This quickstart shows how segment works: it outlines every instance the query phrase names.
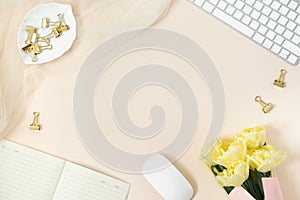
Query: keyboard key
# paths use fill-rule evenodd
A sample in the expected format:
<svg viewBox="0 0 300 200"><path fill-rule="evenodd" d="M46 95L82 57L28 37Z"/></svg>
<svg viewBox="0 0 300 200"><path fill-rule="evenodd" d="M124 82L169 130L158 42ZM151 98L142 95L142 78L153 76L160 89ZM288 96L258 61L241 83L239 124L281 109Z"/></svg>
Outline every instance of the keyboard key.
<svg viewBox="0 0 300 200"><path fill-rule="evenodd" d="M279 56L285 60L287 59L287 55L280 53Z"/></svg>
<svg viewBox="0 0 300 200"><path fill-rule="evenodd" d="M262 8L262 13L266 15L267 17L271 12L272 11L269 7L265 6L264 6L263 10Z"/></svg>
<svg viewBox="0 0 300 200"><path fill-rule="evenodd" d="M255 5L254 3L254 8L258 10L259 12L263 7L263 5L260 1L256 1Z"/></svg>
<svg viewBox="0 0 300 200"><path fill-rule="evenodd" d="M281 15L278 21L278 22L284 26L288 21L288 19L286 17L282 16Z"/></svg>
<svg viewBox="0 0 300 200"><path fill-rule="evenodd" d="M210 0L210 3L214 4L212 5L217 5L219 1L220 0Z"/></svg>
<svg viewBox="0 0 300 200"><path fill-rule="evenodd" d="M235 7L240 10L244 7L245 3L243 1L239 0L235 3Z"/></svg>
<svg viewBox="0 0 300 200"><path fill-rule="evenodd" d="M275 44L274 44L271 49L271 51L275 53L276 54L278 54L280 52L281 48L279 45Z"/></svg>
<svg viewBox="0 0 300 200"><path fill-rule="evenodd" d="M278 44L279 45L281 45L283 43L284 39L282 36L278 35L277 34L274 40L274 42Z"/></svg>
<svg viewBox="0 0 300 200"><path fill-rule="evenodd" d="M272 7L274 10L278 10L281 5L280 4L278 1L273 1L271 5L271 9Z"/></svg>
<svg viewBox="0 0 300 200"><path fill-rule="evenodd" d="M288 55L282 52L283 50L283 48L279 54L279 56L283 58L283 59L287 59L287 58L289 54Z"/></svg>
<svg viewBox="0 0 300 200"><path fill-rule="evenodd" d="M263 42L263 46L269 49L270 49L273 44L273 42L271 40L267 39Z"/></svg>
<svg viewBox="0 0 300 200"><path fill-rule="evenodd" d="M197 0L194 2L197 6L201 7L204 2L204 0Z"/></svg>
<svg viewBox="0 0 300 200"><path fill-rule="evenodd" d="M296 9L298 5L298 3L294 1L290 1L290 4L289 2L288 7L294 10L296 10Z"/></svg>
<svg viewBox="0 0 300 200"><path fill-rule="evenodd" d="M215 7L211 4L207 2L205 2L202 8L208 12L212 12L212 11L214 8Z"/></svg>
<svg viewBox="0 0 300 200"><path fill-rule="evenodd" d="M285 29L283 26L279 25L275 28L275 32L277 32L279 34L284 34L282 33L286 30Z"/></svg>
<svg viewBox="0 0 300 200"><path fill-rule="evenodd" d="M290 55L288 58L288 62L292 63L292 64L296 63L296 62L298 59L295 55L291 54Z"/></svg>
<svg viewBox="0 0 300 200"><path fill-rule="evenodd" d="M300 43L300 36L296 35L294 35L291 41L297 45L299 45Z"/></svg>
<svg viewBox="0 0 300 200"><path fill-rule="evenodd" d="M267 22L267 27L273 30L276 26L278 24L272 20L269 20L268 24Z"/></svg>
<svg viewBox="0 0 300 200"><path fill-rule="evenodd" d="M287 55L286 55L282 53L281 53L278 55L284 59L287 59Z"/></svg>
<svg viewBox="0 0 300 200"><path fill-rule="evenodd" d="M226 8L228 4L226 2L222 1L220 1L218 5L216 6L222 10L226 10L224 9Z"/></svg>
<svg viewBox="0 0 300 200"><path fill-rule="evenodd" d="M275 32L274 32L270 30L269 30L266 35L266 37L270 39L271 40L273 40L275 37L276 36Z"/></svg>
<svg viewBox="0 0 300 200"><path fill-rule="evenodd" d="M285 40L282 45L283 47L290 51L294 53L295 55L300 56L300 48L294 44L290 42L287 40Z"/></svg>
<svg viewBox="0 0 300 200"><path fill-rule="evenodd" d="M226 23L236 29L240 31L240 32L244 34L248 37L252 37L252 36L254 33L254 31L245 25L238 21L233 18L217 8L213 11L213 13L212 14L222 21Z"/></svg>
<svg viewBox="0 0 300 200"><path fill-rule="evenodd" d="M246 0L246 3L251 6L254 4L255 0Z"/></svg>
<svg viewBox="0 0 300 200"><path fill-rule="evenodd" d="M261 25L258 30L258 32L262 34L262 35L266 35L265 34L268 30L265 26Z"/></svg>
<svg viewBox="0 0 300 200"><path fill-rule="evenodd" d="M271 4L272 0L262 0L264 4L269 5Z"/></svg>
<svg viewBox="0 0 300 200"><path fill-rule="evenodd" d="M253 29L256 30L257 30L257 29L259 26L260 25L257 21L253 20L252 20L249 26Z"/></svg>
<svg viewBox="0 0 300 200"><path fill-rule="evenodd" d="M282 15L286 15L288 13L289 9L287 7L283 6L281 6L279 10L279 11Z"/></svg>
<svg viewBox="0 0 300 200"><path fill-rule="evenodd" d="M288 26L286 27L292 31L295 29L296 25L297 24L291 21L289 21L286 26Z"/></svg>
<svg viewBox="0 0 300 200"><path fill-rule="evenodd" d="M293 11L291 9L287 16L289 19L294 20L296 19L297 15L298 14Z"/></svg>
<svg viewBox="0 0 300 200"><path fill-rule="evenodd" d="M236 0L226 0L227 2L228 3L232 5L234 5L234 4Z"/></svg>
<svg viewBox="0 0 300 200"><path fill-rule="evenodd" d="M235 9L235 8L230 5L229 4L225 11L230 15L232 15L234 13Z"/></svg>
<svg viewBox="0 0 300 200"><path fill-rule="evenodd" d="M297 19L295 21L299 26L300 24L300 15L298 15ZM300 9L300 5L299 8ZM299 11L300 14L300 10Z"/></svg>
<svg viewBox="0 0 300 200"><path fill-rule="evenodd" d="M266 16L262 15L261 16L259 19L259 22L265 25L268 21L268 18Z"/></svg>
<svg viewBox="0 0 300 200"><path fill-rule="evenodd" d="M255 33L254 37L253 35L253 40L260 44L264 41L265 37L258 33Z"/></svg>
<svg viewBox="0 0 300 200"><path fill-rule="evenodd" d="M288 4L290 0L280 0L281 3L285 5L289 5Z"/></svg>
<svg viewBox="0 0 300 200"><path fill-rule="evenodd" d="M292 38L293 34L291 31L287 30L286 30L283 35L283 36L289 40Z"/></svg>
<svg viewBox="0 0 300 200"><path fill-rule="evenodd" d="M243 12L248 15L251 13L252 9L249 5L245 5L244 9L243 7Z"/></svg>
<svg viewBox="0 0 300 200"><path fill-rule="evenodd" d="M233 16L237 19L240 20L242 18L244 14L238 10L237 9Z"/></svg>
<svg viewBox="0 0 300 200"><path fill-rule="evenodd" d="M249 25L249 24L251 20L251 18L249 16L245 15L244 15L242 19L242 21L244 24Z"/></svg>
<svg viewBox="0 0 300 200"><path fill-rule="evenodd" d="M273 12L271 13L270 18L276 21L277 21L277 20L280 16L281 15L277 12L275 11L271 11Z"/></svg>
<svg viewBox="0 0 300 200"><path fill-rule="evenodd" d="M295 34L296 32L299 36L300 34L300 26L297 26L296 30L295 28Z"/></svg>
<svg viewBox="0 0 300 200"><path fill-rule="evenodd" d="M253 11L250 15L253 19L257 20L260 16L261 15L258 11L254 10Z"/></svg>

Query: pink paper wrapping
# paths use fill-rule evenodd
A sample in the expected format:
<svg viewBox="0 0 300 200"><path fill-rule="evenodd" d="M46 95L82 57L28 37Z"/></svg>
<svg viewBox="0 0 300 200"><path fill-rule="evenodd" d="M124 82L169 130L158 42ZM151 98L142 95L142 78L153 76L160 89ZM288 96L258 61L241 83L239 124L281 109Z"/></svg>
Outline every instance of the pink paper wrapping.
<svg viewBox="0 0 300 200"><path fill-rule="evenodd" d="M244 188L240 186L236 186L230 193L228 197L228 200L255 200Z"/></svg>
<svg viewBox="0 0 300 200"><path fill-rule="evenodd" d="M278 179L276 178L262 178L262 181L264 190L265 200L284 200L279 183Z"/></svg>

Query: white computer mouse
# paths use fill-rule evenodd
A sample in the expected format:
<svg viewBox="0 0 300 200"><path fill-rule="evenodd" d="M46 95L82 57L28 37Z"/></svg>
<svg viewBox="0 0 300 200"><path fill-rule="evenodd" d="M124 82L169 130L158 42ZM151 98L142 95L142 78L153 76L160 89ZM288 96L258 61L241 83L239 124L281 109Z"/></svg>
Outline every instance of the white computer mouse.
<svg viewBox="0 0 300 200"><path fill-rule="evenodd" d="M168 159L163 156L159 154L155 154L145 161L143 165L142 171L144 176L147 180L162 197L166 200L190 200L193 195L193 189L190 183L186 179L175 167ZM153 170L157 168L159 170Z"/></svg>

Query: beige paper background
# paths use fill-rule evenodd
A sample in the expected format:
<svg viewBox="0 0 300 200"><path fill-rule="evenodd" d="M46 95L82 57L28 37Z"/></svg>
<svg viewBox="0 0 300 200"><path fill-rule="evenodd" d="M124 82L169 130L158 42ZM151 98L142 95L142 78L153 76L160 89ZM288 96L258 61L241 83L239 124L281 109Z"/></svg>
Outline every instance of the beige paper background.
<svg viewBox="0 0 300 200"><path fill-rule="evenodd" d="M300 176L297 172L300 166L300 154L298 148L300 144L299 136L300 124L300 97L299 93L300 75L299 65L295 67L288 64L257 45L246 38L195 7L185 0L174 0L168 16L159 22L155 26L171 29L182 33L191 38L204 48L214 62L222 78L224 84L227 102L226 107L226 120L224 126L224 136L229 135L246 127L258 125L266 125L270 143L288 153L288 158L277 169L277 174L286 200L300 199L300 192L297 188L300 183ZM72 96L76 73L68 70L84 60L84 56L70 51L64 56L76 58L73 62L63 62L63 58L52 63L51 68L47 73L44 80L35 91L26 107L26 110L16 127L6 138L11 140L86 166L131 183L131 190L129 196L129 200L160 200L159 196L141 175L132 175L114 171L95 161L83 148L77 136L72 115ZM187 152L174 164L186 177L194 187L195 195L193 199L197 200L202 199L226 199L226 194L216 182L210 171L198 158L198 151L203 141L203 135L208 127L210 110L203 108L200 113L209 117L204 120L198 131L198 135L194 142ZM28 124L32 122L32 111L41 111L41 122L43 126L43 130L39 132L28 132ZM278 77L279 71L283 66L288 72L286 79L287 86L283 91L272 86L273 79ZM272 102L275 106L274 110L266 115L261 111L261 107L253 101L256 95L260 95L267 101ZM205 88L198 87L197 83L201 84L201 80L197 79L187 72L189 80L197 92L197 98L205 97L206 92ZM145 119L144 113L136 113L135 119ZM174 68L181 69L179 63L173 63ZM162 92L162 96L169 98L167 93ZM147 120L139 122L147 123ZM142 96L137 98L147 98Z"/></svg>

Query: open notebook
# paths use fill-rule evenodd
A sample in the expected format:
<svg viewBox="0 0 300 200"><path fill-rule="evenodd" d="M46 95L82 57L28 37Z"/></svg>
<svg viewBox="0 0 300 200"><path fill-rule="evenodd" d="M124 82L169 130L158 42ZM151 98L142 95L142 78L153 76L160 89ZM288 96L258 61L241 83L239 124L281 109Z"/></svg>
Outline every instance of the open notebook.
<svg viewBox="0 0 300 200"><path fill-rule="evenodd" d="M130 186L129 184L78 165L52 156L11 142L6 140L0 140L0 199L3 200L126 200Z"/></svg>

